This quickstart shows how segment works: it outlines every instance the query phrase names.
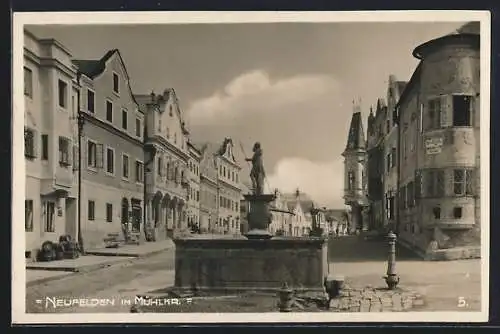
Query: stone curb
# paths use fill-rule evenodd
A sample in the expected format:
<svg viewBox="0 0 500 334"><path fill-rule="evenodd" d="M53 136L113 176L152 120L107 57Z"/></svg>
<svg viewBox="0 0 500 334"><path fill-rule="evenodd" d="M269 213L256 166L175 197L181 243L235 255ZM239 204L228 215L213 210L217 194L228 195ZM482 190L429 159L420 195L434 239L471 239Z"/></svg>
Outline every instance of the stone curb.
<svg viewBox="0 0 500 334"><path fill-rule="evenodd" d="M169 247L139 254L130 252L131 253L123 252L109 253L102 251L92 251L86 252L87 255L98 256L120 257L144 258L158 254L162 252L175 249L175 247L171 246L173 247Z"/></svg>

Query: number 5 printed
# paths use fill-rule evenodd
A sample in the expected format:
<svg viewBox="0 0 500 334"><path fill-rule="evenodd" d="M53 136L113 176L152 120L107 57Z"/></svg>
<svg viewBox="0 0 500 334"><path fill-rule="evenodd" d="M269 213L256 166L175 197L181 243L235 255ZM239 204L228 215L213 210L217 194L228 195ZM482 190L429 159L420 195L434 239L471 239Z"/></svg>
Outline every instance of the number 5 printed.
<svg viewBox="0 0 500 334"><path fill-rule="evenodd" d="M460 308L466 307L468 306L464 297L458 297L458 302L457 306Z"/></svg>

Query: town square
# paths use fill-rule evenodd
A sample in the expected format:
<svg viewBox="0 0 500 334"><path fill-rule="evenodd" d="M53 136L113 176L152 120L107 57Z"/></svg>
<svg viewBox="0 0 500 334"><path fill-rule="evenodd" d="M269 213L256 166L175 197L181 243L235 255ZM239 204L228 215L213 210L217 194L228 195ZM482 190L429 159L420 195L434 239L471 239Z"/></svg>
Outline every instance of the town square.
<svg viewBox="0 0 500 334"><path fill-rule="evenodd" d="M25 190L25 313L282 313L483 312L482 239L489 219L481 214L481 92L480 21L465 20L445 22L366 22L116 25L24 25L22 32L24 105L24 136Z"/></svg>

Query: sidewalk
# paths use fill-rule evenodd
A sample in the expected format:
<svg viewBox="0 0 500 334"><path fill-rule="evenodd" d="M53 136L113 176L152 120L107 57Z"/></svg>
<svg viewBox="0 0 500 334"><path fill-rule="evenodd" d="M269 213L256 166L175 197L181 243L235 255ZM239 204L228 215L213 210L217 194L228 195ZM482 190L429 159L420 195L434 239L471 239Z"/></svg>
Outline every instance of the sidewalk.
<svg viewBox="0 0 500 334"><path fill-rule="evenodd" d="M35 270L26 270L26 285L27 287L47 282L65 277L69 276L75 273L72 272L64 271Z"/></svg>
<svg viewBox="0 0 500 334"><path fill-rule="evenodd" d="M117 263L129 261L135 258L129 257L118 258L114 256L99 256L85 255L75 259L68 259L45 262L32 262L26 264L26 269L31 270L59 271L66 272L87 272L110 266Z"/></svg>
<svg viewBox="0 0 500 334"><path fill-rule="evenodd" d="M170 239L160 241L152 242L145 242L139 245L123 245L117 248L100 248L87 250L86 253L89 255L99 256L116 257L130 257L134 258L147 256L155 254L175 247L174 242Z"/></svg>

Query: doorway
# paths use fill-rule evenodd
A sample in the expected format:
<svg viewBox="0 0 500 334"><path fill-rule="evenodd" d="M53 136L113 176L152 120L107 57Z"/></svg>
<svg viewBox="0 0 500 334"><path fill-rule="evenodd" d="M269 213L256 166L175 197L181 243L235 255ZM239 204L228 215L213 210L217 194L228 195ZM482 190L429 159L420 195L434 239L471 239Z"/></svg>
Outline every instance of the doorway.
<svg viewBox="0 0 500 334"><path fill-rule="evenodd" d="M125 231L128 227L129 219L129 203L127 198L123 198L122 200L121 207L121 221L122 225L125 229Z"/></svg>
<svg viewBox="0 0 500 334"><path fill-rule="evenodd" d="M69 197L65 199L65 234L70 235L73 240L77 240L77 203L76 198L71 198Z"/></svg>

